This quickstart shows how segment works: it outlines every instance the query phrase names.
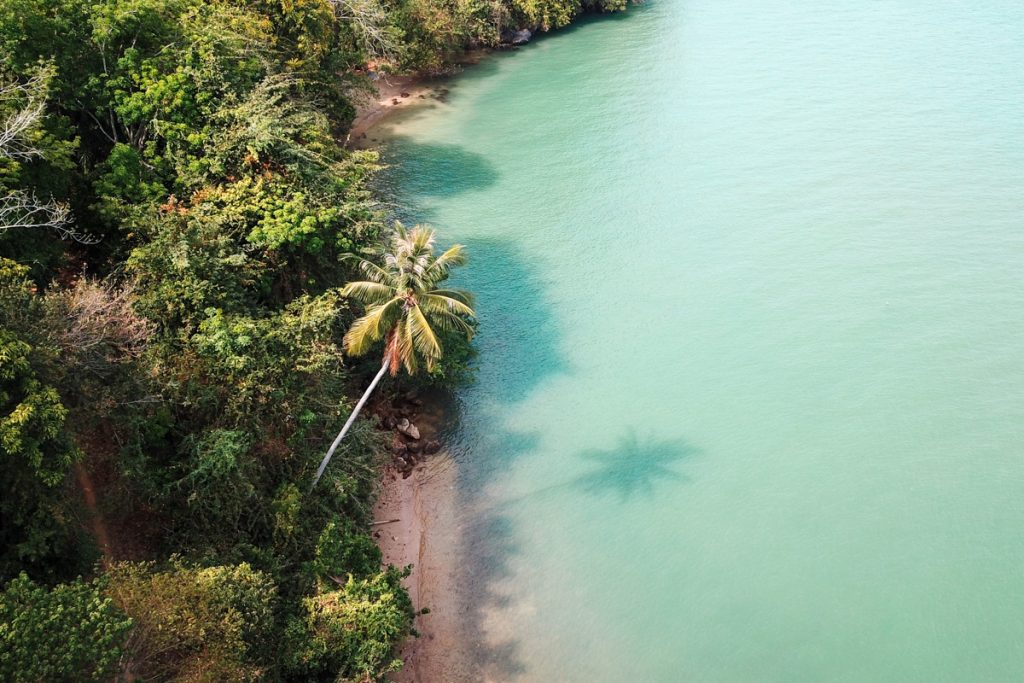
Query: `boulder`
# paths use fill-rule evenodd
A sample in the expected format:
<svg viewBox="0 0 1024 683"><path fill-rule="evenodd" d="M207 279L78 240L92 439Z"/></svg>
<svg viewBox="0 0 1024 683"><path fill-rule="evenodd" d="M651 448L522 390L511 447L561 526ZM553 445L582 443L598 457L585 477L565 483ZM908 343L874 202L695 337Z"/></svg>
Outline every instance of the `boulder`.
<svg viewBox="0 0 1024 683"><path fill-rule="evenodd" d="M512 34L509 42L513 45L522 45L528 43L532 37L532 32L528 29L524 28L514 32Z"/></svg>
<svg viewBox="0 0 1024 683"><path fill-rule="evenodd" d="M436 440L430 440L426 442L423 448L424 454L429 455L433 455L441 450L441 443Z"/></svg>
<svg viewBox="0 0 1024 683"><path fill-rule="evenodd" d="M416 440L420 439L420 433L417 427L406 418L403 418L397 422L396 428L399 432L412 439Z"/></svg>
<svg viewBox="0 0 1024 683"><path fill-rule="evenodd" d="M403 439L396 434L391 443L391 448L392 452L396 455L402 455L406 453L408 449L407 445Z"/></svg>

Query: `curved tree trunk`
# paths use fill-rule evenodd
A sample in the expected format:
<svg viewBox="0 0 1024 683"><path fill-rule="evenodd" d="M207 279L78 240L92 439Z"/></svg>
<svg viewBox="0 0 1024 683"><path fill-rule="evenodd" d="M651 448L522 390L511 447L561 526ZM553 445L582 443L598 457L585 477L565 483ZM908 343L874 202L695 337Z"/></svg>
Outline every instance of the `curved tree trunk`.
<svg viewBox="0 0 1024 683"><path fill-rule="evenodd" d="M328 450L317 471L310 490L317 484L335 451L344 437L347 433L372 392L373 392L388 368L388 364L386 359L381 368L367 389L364 393L338 435Z"/></svg>

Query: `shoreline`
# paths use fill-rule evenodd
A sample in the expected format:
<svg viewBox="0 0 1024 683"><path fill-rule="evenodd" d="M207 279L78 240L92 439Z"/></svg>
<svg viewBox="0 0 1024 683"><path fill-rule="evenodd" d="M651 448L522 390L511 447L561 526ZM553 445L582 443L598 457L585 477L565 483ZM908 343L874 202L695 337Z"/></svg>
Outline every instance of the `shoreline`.
<svg viewBox="0 0 1024 683"><path fill-rule="evenodd" d="M372 148L377 141L369 138L369 133L393 114L433 101L446 102L450 81L466 67L474 66L493 54L494 49L479 48L465 53L450 73L437 75L424 74L391 75L381 74L373 84L376 92L356 107L356 113L345 141L345 147L360 149Z"/></svg>
<svg viewBox="0 0 1024 683"><path fill-rule="evenodd" d="M375 519L396 521L381 525L372 535L383 553L383 563L398 567L413 566L411 574L403 581L417 614L413 626L420 635L407 637L398 654L405 664L387 679L398 683L429 683L464 679L452 678L453 670L459 669L457 654L463 642L456 600L455 563L450 561L456 556L457 534L445 533L454 514L456 465L443 450L416 467L408 478L404 478L390 465L381 480L381 493L374 509Z"/></svg>
<svg viewBox="0 0 1024 683"><path fill-rule="evenodd" d="M407 638L398 653L405 665L387 678L397 683L433 683L437 681L470 680L467 676L465 648L458 599L458 553L461 540L457 520L457 464L445 447L438 452L427 456L405 473L393 461L383 469L379 482L379 495L372 511L376 523L371 535L382 552L382 564L401 568L412 565L412 572L403 581L417 614L413 626L420 635ZM440 426L445 424L446 416L440 402L428 401L414 417L424 442L437 439Z"/></svg>
<svg viewBox="0 0 1024 683"><path fill-rule="evenodd" d="M410 576L403 580L416 614L413 627L419 635L407 637L397 652L404 666L386 678L395 683L427 683L489 680L474 664L473 634L465 633L464 605L459 590L461 565L458 561L463 540L457 489L458 465L441 438L441 450L420 460L405 477L394 461L381 468L378 497L372 512L377 524L370 533L382 552L382 565L413 566ZM396 76L381 75L375 83L376 93L359 105L344 146L353 149L377 149L381 140L370 135L394 115L419 107L446 102L453 78L466 67L477 65L496 51L482 48L465 53L452 73L439 75L419 74ZM425 440L438 438L442 427L449 420L441 401L430 400L413 416Z"/></svg>
<svg viewBox="0 0 1024 683"><path fill-rule="evenodd" d="M383 467L378 481L379 491L373 510L375 525L370 533L382 553L382 564L401 568L412 565L412 572L403 582L416 612L413 627L419 635L410 635L399 647L397 654L404 666L386 678L395 683L429 683L473 680L459 601L458 582L460 535L455 513L457 505L457 465L442 438L440 452L423 457L405 477L394 459ZM414 107L446 102L452 74L437 76L416 74L400 76L382 76L375 83L376 93L358 106L345 146L351 149L376 149L380 140L370 135L394 115ZM440 400L428 400L412 418L421 431L423 442L435 438L449 419ZM490 54L490 50L477 50L464 56L458 68L476 64Z"/></svg>
<svg viewBox="0 0 1024 683"><path fill-rule="evenodd" d="M430 83L431 77L416 75L391 76L382 75L374 84L376 93L356 107L356 113L345 142L346 147L364 148L373 144L368 141L367 134L387 117L396 112L407 108L416 103L421 103L429 97L436 99L439 93Z"/></svg>

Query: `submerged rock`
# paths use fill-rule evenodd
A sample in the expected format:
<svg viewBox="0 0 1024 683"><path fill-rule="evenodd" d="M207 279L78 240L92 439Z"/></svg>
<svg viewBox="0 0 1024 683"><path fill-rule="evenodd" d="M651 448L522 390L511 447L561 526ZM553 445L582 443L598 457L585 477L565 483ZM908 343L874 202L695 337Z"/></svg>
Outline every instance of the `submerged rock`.
<svg viewBox="0 0 1024 683"><path fill-rule="evenodd" d="M431 455L435 454L441 450L441 443L436 440L430 440L426 442L423 448L423 452L427 455Z"/></svg>

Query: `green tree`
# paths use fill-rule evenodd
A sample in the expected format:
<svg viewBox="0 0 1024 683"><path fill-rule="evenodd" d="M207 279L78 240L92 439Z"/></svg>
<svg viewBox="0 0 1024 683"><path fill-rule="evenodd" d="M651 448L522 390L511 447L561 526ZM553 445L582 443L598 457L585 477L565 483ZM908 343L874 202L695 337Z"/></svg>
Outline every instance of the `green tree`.
<svg viewBox="0 0 1024 683"><path fill-rule="evenodd" d="M379 341L384 340L383 362L380 369L360 399L321 463L313 481L313 487L319 481L332 456L386 371L395 376L402 366L410 374L416 374L422 359L429 372L443 356L440 333L458 332L471 340L474 330L475 312L472 307L472 294L463 290L439 287L448 278L452 268L464 264L466 259L463 245L454 245L439 256L434 255L435 230L418 225L409 231L397 223L389 251L384 254L382 266L364 259L359 260L358 267L369 280L349 282L340 293L365 305L366 313L354 322L344 337L345 351L352 356L363 356Z"/></svg>
<svg viewBox="0 0 1024 683"><path fill-rule="evenodd" d="M351 576L337 582L335 590L326 590L303 601L303 614L289 625L286 640L290 649L286 663L287 671L300 680L332 680L342 682L379 680L387 673L401 668L402 661L394 657L394 645L408 634L414 614L412 604L399 581L409 573L392 567L365 579L357 579Z"/></svg>
<svg viewBox="0 0 1024 683"><path fill-rule="evenodd" d="M246 565L193 568L178 562L160 572L151 563L119 563L109 569L107 592L117 606L132 618L134 628L126 646L127 666L141 680L207 681L258 681L265 672L263 664L270 652L276 589L270 577Z"/></svg>
<svg viewBox="0 0 1024 683"><path fill-rule="evenodd" d="M23 573L8 584L0 595L0 679L14 683L100 681L110 680L121 655L132 622L103 593L105 581L85 582L81 579L49 589L36 585Z"/></svg>
<svg viewBox="0 0 1024 683"><path fill-rule="evenodd" d="M72 466L82 457L66 428L68 409L50 380L54 363L52 350L43 346L42 307L27 278L28 269L0 258L0 455L3 459L0 477L0 577L12 577L21 569L29 569L38 574L52 574L55 559L62 556L69 559L78 555L73 549L77 533L64 489Z"/></svg>

